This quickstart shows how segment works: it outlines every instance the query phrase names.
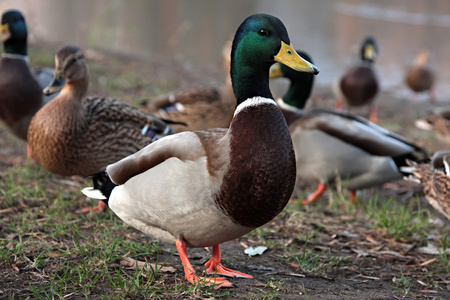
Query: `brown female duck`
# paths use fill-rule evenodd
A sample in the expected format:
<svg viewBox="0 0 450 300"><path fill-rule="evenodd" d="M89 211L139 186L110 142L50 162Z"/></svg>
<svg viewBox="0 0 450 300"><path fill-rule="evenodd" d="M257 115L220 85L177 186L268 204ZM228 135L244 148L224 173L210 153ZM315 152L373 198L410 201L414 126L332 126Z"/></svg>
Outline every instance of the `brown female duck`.
<svg viewBox="0 0 450 300"><path fill-rule="evenodd" d="M66 46L58 51L55 58L56 66L53 82L43 91L47 94L60 91L58 96L36 113L30 124L28 132L28 140L31 156L42 166L50 172L65 176L75 175L85 176L98 172L105 166L139 150L161 136L169 134L173 131L165 122L154 116L144 112L118 99L99 97L86 97L88 85L88 68L82 51L77 46Z"/></svg>
<svg viewBox="0 0 450 300"><path fill-rule="evenodd" d="M208 88L204 87L199 87L177 90L150 100L146 106L149 111L159 117L168 119L186 124L188 126L176 125L172 126L176 132L201 130L209 128L227 128L232 118L236 104L236 100L232 88L229 74L230 66L230 61L231 41L227 41L222 52L222 61L225 78L223 85L219 88L212 87Z"/></svg>
<svg viewBox="0 0 450 300"><path fill-rule="evenodd" d="M415 99L417 93L424 92L428 91L430 96L430 102L433 103L435 102L435 94L433 89L435 81L435 73L428 64L429 56L429 52L426 50L422 50L417 56L412 66L408 68L406 72L405 81L408 87L413 91L414 99Z"/></svg>
<svg viewBox="0 0 450 300"><path fill-rule="evenodd" d="M418 182L424 185L424 189L425 195L430 204L446 218L450 221L450 151L440 151L435 153L430 164L420 164L413 162L409 162L409 165L413 167L412 176L406 178L406 179Z"/></svg>

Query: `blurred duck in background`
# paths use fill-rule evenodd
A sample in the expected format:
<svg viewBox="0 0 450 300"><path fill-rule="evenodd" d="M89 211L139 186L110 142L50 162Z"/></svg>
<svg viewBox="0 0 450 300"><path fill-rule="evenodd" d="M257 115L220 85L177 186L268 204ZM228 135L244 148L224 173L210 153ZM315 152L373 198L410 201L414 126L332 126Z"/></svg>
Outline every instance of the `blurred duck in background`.
<svg viewBox="0 0 450 300"><path fill-rule="evenodd" d="M57 94L45 98L41 90L50 83L53 76L53 69L47 68L30 68L28 64L27 47L27 28L24 17L18 10L7 10L2 16L0 31L0 39L3 43L3 51L0 62L0 119L14 135L23 140L27 140L27 132L30 121L36 112Z"/></svg>
<svg viewBox="0 0 450 300"><path fill-rule="evenodd" d="M369 120L373 122L377 122L377 111L374 102L379 90L379 82L373 66L378 55L378 46L376 41L373 37L369 36L362 42L360 50L360 57L361 61L357 64L349 68L343 75L337 83L335 87L335 92L337 96L335 107L336 109L341 110L344 104L350 107L359 107L368 105L370 110L369 115Z"/></svg>
<svg viewBox="0 0 450 300"><path fill-rule="evenodd" d="M232 90L230 74L230 57L232 41L227 41L224 46L222 52L222 68L224 72L224 84L220 87L197 87L177 90L150 100L146 105L145 109L159 117L168 119L184 123L188 126L178 125L173 125L175 132L203 130L210 128L228 128L232 118L236 104L236 100Z"/></svg>
<svg viewBox="0 0 450 300"><path fill-rule="evenodd" d="M292 123L304 114L303 110L307 102L310 97L314 81L314 75L310 73L300 72L294 70L280 63L275 63L270 69L269 77L272 79L282 77L289 79L290 83L288 90L284 96L276 100L278 105L282 112L289 126ZM300 50L296 50L299 55L310 63L314 63L311 57L307 52Z"/></svg>
<svg viewBox="0 0 450 300"><path fill-rule="evenodd" d="M450 144L450 106L444 106L442 107L437 107L433 108L431 112L425 117L421 119L415 121L415 126L420 129L424 130L431 131L435 134L438 139L446 143Z"/></svg>
<svg viewBox="0 0 450 300"><path fill-rule="evenodd" d="M429 59L429 50L422 50L416 57L412 66L409 67L406 72L405 81L407 85L413 92L413 99L415 102L418 93L425 92L429 92L429 101L434 104L435 100L435 93L433 89L435 82L435 73L429 65L428 63Z"/></svg>
<svg viewBox="0 0 450 300"><path fill-rule="evenodd" d="M56 53L56 66L53 81L44 91L45 95L61 91L58 96L36 113L30 124L28 135L29 155L48 171L52 173L67 176L75 175L84 176L99 172L103 167L137 151L159 138L172 133L173 129L164 121L150 114L144 112L118 99L101 97L86 97L88 86L88 67L82 51L77 46L65 46ZM106 206L100 201L99 206L94 207L94 211L102 211ZM88 212L89 208L78 212L83 213Z"/></svg>
<svg viewBox="0 0 450 300"><path fill-rule="evenodd" d="M357 190L379 185L389 181L401 179L405 174L400 169L406 165L406 159L417 160L428 155L423 149L402 137L379 126L359 116L344 112L320 109L305 111L303 109L309 97L312 88L313 74L303 74L283 65L275 64L271 69L271 78L284 77L290 79L290 88L282 99L277 101L285 116L290 130L296 156L297 174L297 184L305 182L314 183L319 182L318 189L304 200L303 205L316 201L327 188L328 184L334 185L338 184L350 190L351 201L354 202ZM302 57L306 57L311 61L311 57L302 51Z"/></svg>

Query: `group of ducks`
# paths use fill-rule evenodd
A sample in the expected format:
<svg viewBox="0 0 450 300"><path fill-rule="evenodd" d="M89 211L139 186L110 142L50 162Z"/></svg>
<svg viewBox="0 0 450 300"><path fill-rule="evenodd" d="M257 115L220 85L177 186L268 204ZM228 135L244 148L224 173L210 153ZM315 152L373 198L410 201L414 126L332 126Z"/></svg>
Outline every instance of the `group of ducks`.
<svg viewBox="0 0 450 300"><path fill-rule="evenodd" d="M55 67L51 81L44 89L45 94L60 93L47 103L27 63L27 31L22 14L14 9L3 13L1 30L5 53L0 62L0 118L13 133L28 142L28 154L48 171L65 176L76 175L82 176L93 175L94 187L82 190L86 195L102 200L96 208L99 212L107 205L126 223L162 241L175 242L185 273L185 278L192 283L203 282L220 287L233 287L233 283L223 277L199 277L188 260L186 247L213 247L212 257L206 264L208 273L222 276L252 278L252 276L224 267L221 263L220 244L240 236L270 221L284 209L292 194L296 182L315 180L320 182L319 188L306 202L314 201L327 185L341 176L351 191L404 177L403 168L409 166L419 179L436 180L438 172L448 174L447 156L442 156L440 167L428 176L420 176L423 165L416 164L417 154L426 152L407 140L362 118L345 112L319 109L303 111L311 90L315 74L320 73L306 53L294 50L285 27L278 18L265 14L256 14L247 18L238 28L231 46L230 77L220 89L176 92L149 103L150 114L117 99L86 96L88 85L88 68L82 51L77 46L65 46L56 53ZM291 80L290 88L284 97L275 101L269 89L269 77L283 76ZM349 97L342 88L345 100Z"/></svg>

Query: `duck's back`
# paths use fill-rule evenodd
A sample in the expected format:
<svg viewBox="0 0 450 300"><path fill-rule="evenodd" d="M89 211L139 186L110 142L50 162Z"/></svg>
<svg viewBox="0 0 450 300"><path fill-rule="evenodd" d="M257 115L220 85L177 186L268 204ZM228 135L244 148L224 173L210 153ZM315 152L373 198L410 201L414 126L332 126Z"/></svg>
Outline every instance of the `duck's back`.
<svg viewBox="0 0 450 300"><path fill-rule="evenodd" d="M26 140L28 126L31 119L36 112L42 106L43 100L43 96L42 91L39 85L30 73L27 63L22 60L6 58L1 58L0 63L0 118L12 131L15 134L21 138Z"/></svg>

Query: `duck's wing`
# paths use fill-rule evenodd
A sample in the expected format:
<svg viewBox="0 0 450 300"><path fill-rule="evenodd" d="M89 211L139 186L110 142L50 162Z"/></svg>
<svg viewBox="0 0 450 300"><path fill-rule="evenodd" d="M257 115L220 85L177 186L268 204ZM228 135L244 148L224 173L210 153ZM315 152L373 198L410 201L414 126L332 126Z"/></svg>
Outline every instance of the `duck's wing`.
<svg viewBox="0 0 450 300"><path fill-rule="evenodd" d="M155 137L159 138L166 135L173 133L172 129L165 120L159 118L149 113L144 112L125 102L119 99L100 97L88 97L83 99L83 105L85 108L88 115L87 119L91 120L91 123L105 124L105 122L128 123L139 127L143 134L153 138Z"/></svg>
<svg viewBox="0 0 450 300"><path fill-rule="evenodd" d="M428 158L426 151L422 148L401 136L379 126L363 118L346 112L321 109L315 109L304 113L305 114L291 126L291 131L297 126L307 129L316 129L341 140L356 147L360 148L373 155L384 156L391 156L402 155L414 151L422 152Z"/></svg>
<svg viewBox="0 0 450 300"><path fill-rule="evenodd" d="M227 134L227 129L212 129L199 132L184 132L169 136L159 140L147 146L134 154L127 157L114 164L108 166L106 170L109 176L114 183L119 185L124 183L129 179L148 170L170 158L177 158L182 161L194 161L202 157L209 159L208 155L213 147Z"/></svg>

